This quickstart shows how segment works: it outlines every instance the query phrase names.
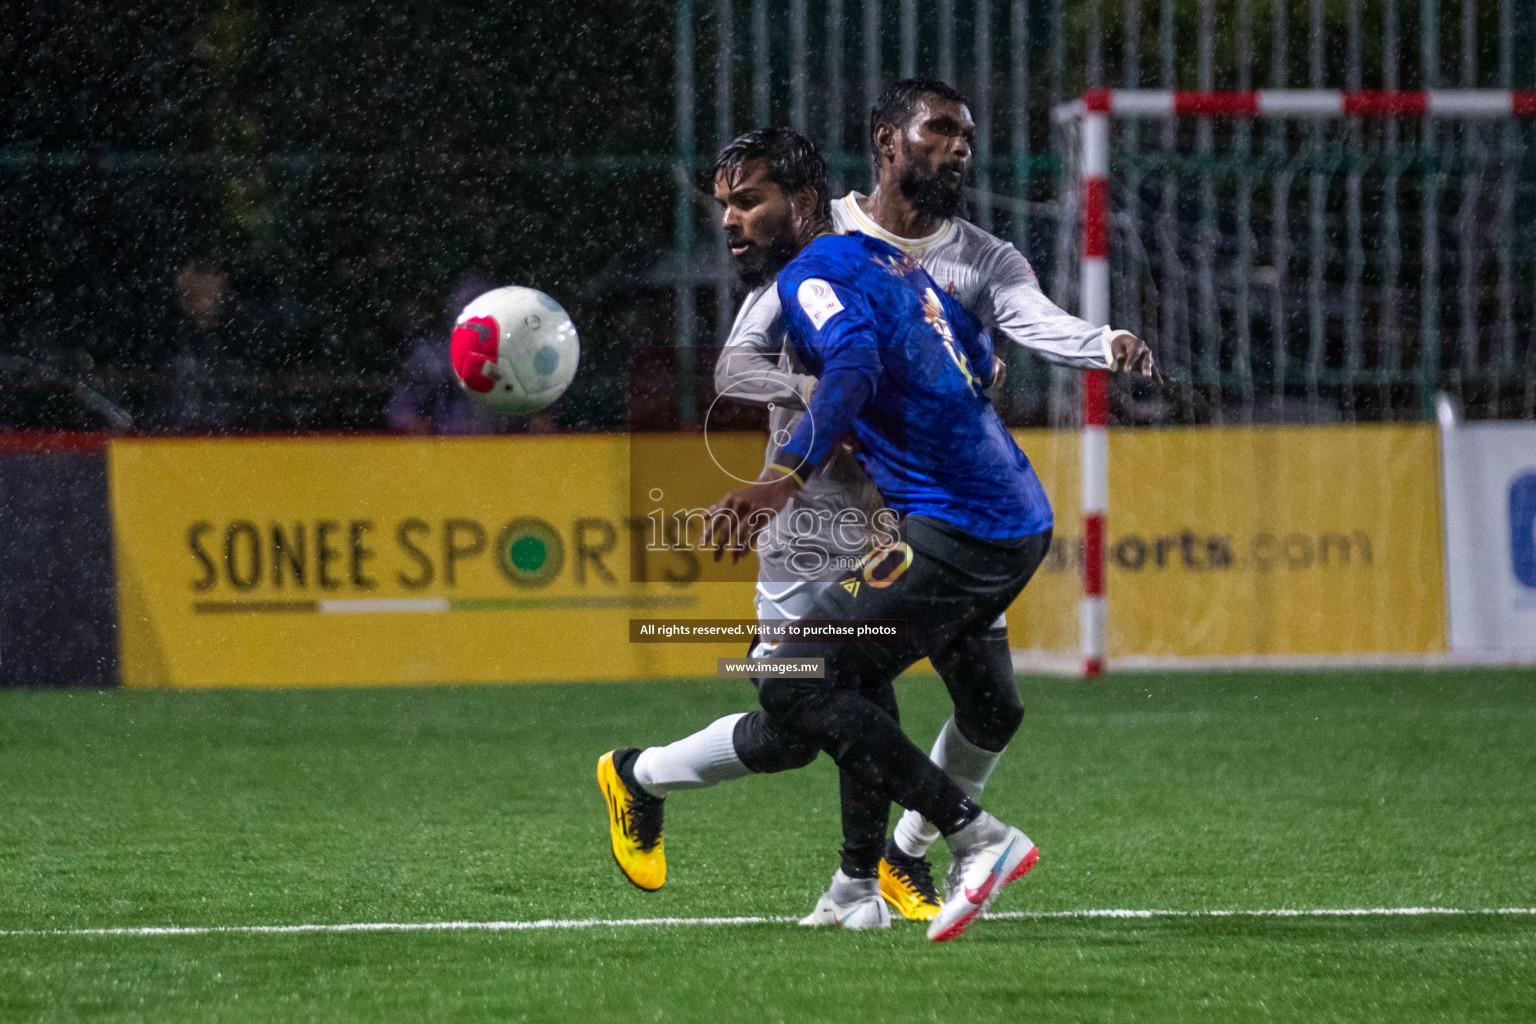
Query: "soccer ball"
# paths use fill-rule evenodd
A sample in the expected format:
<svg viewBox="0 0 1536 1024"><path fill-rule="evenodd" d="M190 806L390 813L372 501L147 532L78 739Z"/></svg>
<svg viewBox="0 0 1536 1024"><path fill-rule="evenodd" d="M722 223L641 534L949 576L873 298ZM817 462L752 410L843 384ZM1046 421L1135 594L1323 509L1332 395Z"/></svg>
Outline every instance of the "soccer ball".
<svg viewBox="0 0 1536 1024"><path fill-rule="evenodd" d="M451 361L458 381L471 398L501 413L528 414L548 406L564 392L575 375L579 359L579 342L575 326L564 309L550 296L531 288L511 286L488 291L470 302L458 316L450 345Z"/></svg>

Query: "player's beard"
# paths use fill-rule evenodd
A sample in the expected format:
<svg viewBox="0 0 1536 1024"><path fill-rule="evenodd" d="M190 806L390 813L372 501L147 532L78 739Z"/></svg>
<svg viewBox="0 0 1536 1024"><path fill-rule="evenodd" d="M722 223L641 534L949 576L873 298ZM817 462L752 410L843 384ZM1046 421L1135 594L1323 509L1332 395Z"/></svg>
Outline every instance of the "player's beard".
<svg viewBox="0 0 1536 1024"><path fill-rule="evenodd" d="M955 217L962 211L964 199L964 168L958 176L943 173L945 168L935 167L929 160L918 155L902 141L907 160L899 178L899 186L902 194L919 214L944 219Z"/></svg>
<svg viewBox="0 0 1536 1024"><path fill-rule="evenodd" d="M732 257L739 280L749 289L754 289L772 280L776 275L793 257L796 251L796 242L792 233L782 233L765 243L753 243L741 257Z"/></svg>

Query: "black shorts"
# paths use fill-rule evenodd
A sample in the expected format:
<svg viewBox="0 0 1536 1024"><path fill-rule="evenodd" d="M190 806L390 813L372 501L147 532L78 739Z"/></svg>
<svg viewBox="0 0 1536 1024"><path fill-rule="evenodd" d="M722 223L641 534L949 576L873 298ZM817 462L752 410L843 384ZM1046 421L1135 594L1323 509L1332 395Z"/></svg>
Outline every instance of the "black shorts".
<svg viewBox="0 0 1536 1024"><path fill-rule="evenodd" d="M988 541L968 535L945 522L915 515L905 520L902 543L871 555L863 565L821 592L802 618L809 620L904 620L905 641L836 643L812 640L779 643L772 655L776 658L826 658L827 683L865 687L890 680L916 661L947 649L960 637L985 633L1020 593L1043 560L1050 543L1050 531L1014 540Z"/></svg>

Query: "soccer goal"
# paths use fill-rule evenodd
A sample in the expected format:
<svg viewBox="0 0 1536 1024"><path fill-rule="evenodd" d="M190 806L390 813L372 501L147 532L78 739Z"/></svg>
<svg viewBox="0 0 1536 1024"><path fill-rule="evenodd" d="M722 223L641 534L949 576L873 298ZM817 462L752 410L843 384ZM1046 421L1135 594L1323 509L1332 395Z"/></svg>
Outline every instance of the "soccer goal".
<svg viewBox="0 0 1536 1024"><path fill-rule="evenodd" d="M1526 120L1536 114L1536 93L1499 90L1202 92L1098 90L1053 112L1066 141L1060 255L1080 270L1062 304L1076 303L1086 320L1132 329L1150 342L1171 382L1158 388L1089 373L1082 394L1080 643L1083 672L1092 677L1103 671L1107 647L1106 557L1128 569L1183 556L1189 566L1263 567L1260 549L1309 565L1383 565L1382 543L1367 530L1290 535L1260 533L1228 542L1223 555L1203 536L1178 535L1182 553L1152 537L1110 538L1109 426L1204 424L1243 426L1418 421L1432 418L1436 395L1448 393L1478 416L1532 418L1536 413L1536 201Z"/></svg>

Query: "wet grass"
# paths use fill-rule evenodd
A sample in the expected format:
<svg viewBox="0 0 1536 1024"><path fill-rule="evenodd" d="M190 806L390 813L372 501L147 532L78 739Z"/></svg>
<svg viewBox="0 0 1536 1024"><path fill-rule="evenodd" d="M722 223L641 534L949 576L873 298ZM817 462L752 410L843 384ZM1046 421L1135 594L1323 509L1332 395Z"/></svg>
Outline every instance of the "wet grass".
<svg viewBox="0 0 1536 1024"><path fill-rule="evenodd" d="M674 796L668 803L669 883L650 895L624 884L607 856L605 816L590 773L606 748L665 741L753 702L745 683L685 680L638 684L229 692L0 691L0 930L804 914L835 865L838 808L831 765ZM962 941L933 947L914 924L881 934L816 932L786 925L600 927L555 931L164 935L0 935L0 1020L828 1020L1536 1020L1536 916L1040 918L981 921ZM1124 675L1102 682L1020 680L1030 714L983 802L1028 831L1044 851L1040 868L999 900L998 911L1536 906L1536 672L1484 671ZM901 686L906 726L929 742L949 709L937 681L919 678Z"/></svg>

